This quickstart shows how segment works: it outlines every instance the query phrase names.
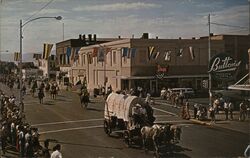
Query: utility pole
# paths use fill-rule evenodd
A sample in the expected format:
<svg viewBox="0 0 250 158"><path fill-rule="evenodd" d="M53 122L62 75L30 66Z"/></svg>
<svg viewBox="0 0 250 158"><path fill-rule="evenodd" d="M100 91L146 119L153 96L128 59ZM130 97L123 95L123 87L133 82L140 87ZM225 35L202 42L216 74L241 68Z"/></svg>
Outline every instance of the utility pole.
<svg viewBox="0 0 250 158"><path fill-rule="evenodd" d="M62 29L63 33L62 31L63 35L63 42L64 40L64 23L62 23L62 27L63 31Z"/></svg>
<svg viewBox="0 0 250 158"><path fill-rule="evenodd" d="M210 22L210 13L208 16L208 25L209 29L208 27L209 32L207 33L209 33L208 38L208 66L209 68L209 63L211 59L211 37ZM209 90L209 102L211 106L212 104L212 94L211 90L212 86L211 76L211 72L209 72L209 82L208 86Z"/></svg>

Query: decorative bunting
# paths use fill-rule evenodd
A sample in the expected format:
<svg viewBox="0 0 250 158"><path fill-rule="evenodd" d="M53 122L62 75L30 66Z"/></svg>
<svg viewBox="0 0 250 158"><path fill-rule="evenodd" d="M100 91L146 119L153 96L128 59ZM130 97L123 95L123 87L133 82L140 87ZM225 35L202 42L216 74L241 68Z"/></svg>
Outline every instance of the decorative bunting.
<svg viewBox="0 0 250 158"><path fill-rule="evenodd" d="M185 49L181 48L180 47L178 54L177 52L177 56L182 57L183 55L183 50Z"/></svg>
<svg viewBox="0 0 250 158"><path fill-rule="evenodd" d="M43 52L42 59L43 59L47 60L50 55L53 45L54 44L47 44L45 43L43 47Z"/></svg>
<svg viewBox="0 0 250 158"><path fill-rule="evenodd" d="M92 64L93 62L93 55L89 53L88 55L87 53L88 64Z"/></svg>
<svg viewBox="0 0 250 158"><path fill-rule="evenodd" d="M155 47L153 46L149 46L148 49L148 59L150 60L154 51Z"/></svg>
<svg viewBox="0 0 250 158"><path fill-rule="evenodd" d="M79 53L80 47L76 47L78 48L75 48L75 53L73 61L74 60L75 61L79 59Z"/></svg>
<svg viewBox="0 0 250 158"><path fill-rule="evenodd" d="M195 58L194 49L191 45L189 48L189 50L191 59L194 60Z"/></svg>
<svg viewBox="0 0 250 158"><path fill-rule="evenodd" d="M111 48L106 48L106 54L110 53L111 52Z"/></svg>
<svg viewBox="0 0 250 158"><path fill-rule="evenodd" d="M154 52L156 51L153 52L151 58L155 60L157 59L160 53L159 50L158 51Z"/></svg>
<svg viewBox="0 0 250 158"><path fill-rule="evenodd" d="M97 61L100 62L104 62L104 55L105 57L104 53L104 49L100 48L102 49L99 49L97 56Z"/></svg>
<svg viewBox="0 0 250 158"><path fill-rule="evenodd" d="M131 58L135 58L136 52L136 48L131 48L130 50L131 54L130 52Z"/></svg>
<svg viewBox="0 0 250 158"><path fill-rule="evenodd" d="M164 60L166 61L170 61L171 59L171 51L167 51L166 53L165 51L165 55Z"/></svg>
<svg viewBox="0 0 250 158"><path fill-rule="evenodd" d="M122 57L127 57L128 55L129 48L125 47L123 48L122 49Z"/></svg>
<svg viewBox="0 0 250 158"><path fill-rule="evenodd" d="M20 59L20 53L19 52L15 52L14 55L14 61L19 61Z"/></svg>
<svg viewBox="0 0 250 158"><path fill-rule="evenodd" d="M71 56L71 52L72 48L71 47L67 47L66 52L66 54L69 58Z"/></svg>
<svg viewBox="0 0 250 158"><path fill-rule="evenodd" d="M97 57L98 51L98 47L94 47L93 50L93 57Z"/></svg>

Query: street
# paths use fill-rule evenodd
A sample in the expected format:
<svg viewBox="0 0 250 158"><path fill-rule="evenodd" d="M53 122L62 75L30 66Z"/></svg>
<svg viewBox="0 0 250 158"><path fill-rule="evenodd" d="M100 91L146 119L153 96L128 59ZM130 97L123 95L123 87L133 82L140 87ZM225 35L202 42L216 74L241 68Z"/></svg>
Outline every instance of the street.
<svg viewBox="0 0 250 158"><path fill-rule="evenodd" d="M38 96L32 97L31 95L27 94L24 99L26 119L33 127L38 127L41 135L40 140L51 139L56 139L62 146L62 151L63 157L70 158L80 157L113 158L135 158L140 157L149 158L154 157L153 152L144 153L144 150L136 147L132 148L127 148L121 138L114 134L110 137L105 134L103 127L104 101L102 97L92 98L87 110L80 106L79 96L73 92L61 90L58 97L54 101L47 93L44 99L44 104L39 104ZM234 157L243 156L244 151L249 142L249 131L241 132L224 128L202 125L196 123L189 120L183 120L177 115L181 112L178 109L168 106L156 104L154 107L154 113L156 117L156 122L161 123L167 122L176 124L182 127L182 134L180 143L175 146L172 152L167 154L163 153L162 157ZM14 89L11 93L6 86L1 84L0 88L9 94L13 93L18 97L18 91ZM55 143L51 143L49 147L51 150Z"/></svg>

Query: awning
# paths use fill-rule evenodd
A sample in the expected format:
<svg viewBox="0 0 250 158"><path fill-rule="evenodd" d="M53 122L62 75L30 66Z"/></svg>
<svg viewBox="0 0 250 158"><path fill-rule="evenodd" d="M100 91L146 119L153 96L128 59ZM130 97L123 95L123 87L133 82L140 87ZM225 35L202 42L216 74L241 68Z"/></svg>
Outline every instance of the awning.
<svg viewBox="0 0 250 158"><path fill-rule="evenodd" d="M133 80L140 79L155 79L158 77L154 76L115 76L112 78L121 79ZM208 77L208 74L202 74L198 75L178 75L164 76L163 79L176 78L195 78Z"/></svg>
<svg viewBox="0 0 250 158"><path fill-rule="evenodd" d="M246 75L233 85L231 85L227 88L230 89L235 90L239 90L250 91L250 85L249 74L246 74ZM239 84L243 81L246 80L243 84Z"/></svg>

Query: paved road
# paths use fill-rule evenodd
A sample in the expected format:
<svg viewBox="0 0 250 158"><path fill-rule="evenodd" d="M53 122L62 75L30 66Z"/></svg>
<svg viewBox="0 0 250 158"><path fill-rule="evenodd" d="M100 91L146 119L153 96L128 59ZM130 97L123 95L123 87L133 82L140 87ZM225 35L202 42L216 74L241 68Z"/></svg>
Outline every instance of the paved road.
<svg viewBox="0 0 250 158"><path fill-rule="evenodd" d="M99 98L92 101L87 110L80 107L79 98L75 93L65 91L61 91L57 99L53 100L48 96L45 97L44 104L39 104L38 98L34 98L29 95L26 95L24 100L25 104L25 112L28 120L33 126L38 127L41 134L41 139L51 138L56 139L62 144L62 150L63 156L67 158L86 157L106 158L109 157L120 158L143 157L148 158L153 157L152 151L146 154L143 150L136 148L129 148L125 147L123 140L115 135L108 137L103 130L103 118L104 108L103 99ZM196 124L188 120L183 120L178 117L179 110L178 109L163 105L155 105L154 108L155 114L157 118L156 122L170 122L182 126L183 133L181 142L174 148L173 153L162 156L179 157L233 157L242 156L245 148L249 141L249 136L248 134L223 128L213 127ZM52 148L53 144L49 147ZM1 84L1 89L3 88Z"/></svg>

